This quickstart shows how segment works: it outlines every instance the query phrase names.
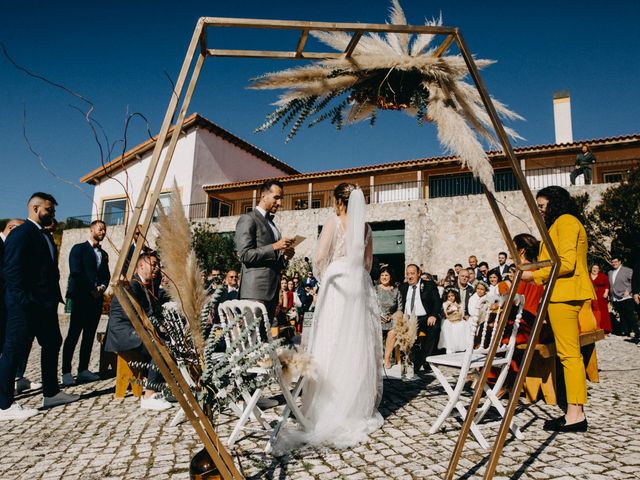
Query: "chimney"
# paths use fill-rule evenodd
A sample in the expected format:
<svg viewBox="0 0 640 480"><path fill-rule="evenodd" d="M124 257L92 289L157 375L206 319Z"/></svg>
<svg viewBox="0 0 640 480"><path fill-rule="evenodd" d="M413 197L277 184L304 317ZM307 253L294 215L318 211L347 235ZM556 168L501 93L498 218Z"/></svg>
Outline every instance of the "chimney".
<svg viewBox="0 0 640 480"><path fill-rule="evenodd" d="M569 91L558 91L553 93L554 118L555 130L555 144L569 143L573 142L571 111L570 95Z"/></svg>

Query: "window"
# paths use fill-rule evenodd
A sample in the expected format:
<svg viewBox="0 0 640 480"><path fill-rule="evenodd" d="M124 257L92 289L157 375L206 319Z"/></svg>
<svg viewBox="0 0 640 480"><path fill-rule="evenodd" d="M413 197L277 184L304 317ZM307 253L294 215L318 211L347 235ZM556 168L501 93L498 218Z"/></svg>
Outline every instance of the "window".
<svg viewBox="0 0 640 480"><path fill-rule="evenodd" d="M102 212L102 219L107 226L122 225L126 222L126 198L121 199L107 200L103 201Z"/></svg>
<svg viewBox="0 0 640 480"><path fill-rule="evenodd" d="M158 222L159 212L159 207L162 207L165 214L168 214L170 206L171 196L171 192L165 192L160 194L154 213L152 220L154 222Z"/></svg>
<svg viewBox="0 0 640 480"><path fill-rule="evenodd" d="M232 211L232 207L230 203L223 202L219 199L215 198L210 198L209 211L209 218L214 218L221 217L230 216Z"/></svg>
<svg viewBox="0 0 640 480"><path fill-rule="evenodd" d="M469 173L455 175L441 175L429 177L429 198L451 197L456 196L482 194L482 188L480 182ZM494 182L496 191L511 191L519 189L516 178L509 168L508 170L499 170L494 173Z"/></svg>
<svg viewBox="0 0 640 480"><path fill-rule="evenodd" d="M603 175L603 179L604 183L619 183L623 181L625 173L621 172L610 172L608 173L604 173Z"/></svg>
<svg viewBox="0 0 640 480"><path fill-rule="evenodd" d="M293 200L293 210L304 210L308 209L308 194L303 197L295 197ZM311 205L311 209L316 209L321 208L321 201L318 197L316 198L312 198Z"/></svg>

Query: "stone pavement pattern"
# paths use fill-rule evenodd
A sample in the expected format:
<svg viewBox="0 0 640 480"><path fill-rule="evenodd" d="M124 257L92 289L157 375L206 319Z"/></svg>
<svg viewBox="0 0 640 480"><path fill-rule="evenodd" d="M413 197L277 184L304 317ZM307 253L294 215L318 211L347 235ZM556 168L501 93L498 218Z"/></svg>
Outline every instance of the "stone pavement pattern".
<svg viewBox="0 0 640 480"><path fill-rule="evenodd" d="M164 412L144 412L132 396L117 401L113 399L114 378L66 389L83 395L79 402L45 411L23 422L0 422L0 479L188 479L189 458L201 448L194 430L187 422L175 427L169 426L177 407ZM589 385L590 404L587 411L590 427L588 434L551 434L541 430L543 420L559 414L559 409L539 403L520 405L516 419L525 432L525 441L508 440L495 478L538 479L631 479L640 477L640 425L638 403L640 396L640 347L615 336L598 343L601 383ZM306 449L280 459L262 454L268 434L263 431L248 432L237 444L233 454L247 478L336 479L390 478L395 479L442 479L459 432L459 422L449 418L443 431L428 436L428 429L446 401L446 395L429 375L417 381L406 383L396 380L386 380L381 411L386 420L383 428L373 434L369 443L344 451ZM458 469L458 478L481 478L487 456L470 436ZM39 379L39 347L35 343L30 359L27 375L33 379ZM18 401L30 407L40 407L42 399L40 392L23 394ZM495 415L483 423L482 430L492 444L498 424ZM218 426L223 440L229 435L235 419L223 416ZM91 366L97 370L97 343ZM63 318L61 324L64 336L68 325Z"/></svg>

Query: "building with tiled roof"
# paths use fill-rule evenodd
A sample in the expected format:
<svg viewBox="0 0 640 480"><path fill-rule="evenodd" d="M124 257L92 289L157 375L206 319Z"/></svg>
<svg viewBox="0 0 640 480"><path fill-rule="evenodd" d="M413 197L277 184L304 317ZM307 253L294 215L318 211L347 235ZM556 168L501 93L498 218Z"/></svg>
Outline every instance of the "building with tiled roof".
<svg viewBox="0 0 640 480"><path fill-rule="evenodd" d="M188 207L186 213L192 217L200 206L207 204L208 197L201 187L205 184L212 185L251 180L257 175L263 177L299 174L297 170L194 112L185 120L164 185L160 200L163 204L168 202L170 190L175 179L185 206L195 205L199 207ZM118 157L86 174L79 180L95 186L93 216L104 219L109 225L126 223L127 215L138 197L158 137L153 137L129 150ZM203 209L200 216L207 216Z"/></svg>

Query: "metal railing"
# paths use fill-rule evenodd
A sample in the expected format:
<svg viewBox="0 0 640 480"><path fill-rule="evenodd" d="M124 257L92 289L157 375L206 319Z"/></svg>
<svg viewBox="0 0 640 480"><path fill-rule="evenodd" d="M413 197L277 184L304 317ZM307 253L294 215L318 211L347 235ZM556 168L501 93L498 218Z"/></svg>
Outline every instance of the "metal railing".
<svg viewBox="0 0 640 480"><path fill-rule="evenodd" d="M423 181L400 182L361 186L367 202L377 204L468 195L482 194L481 184L469 173L430 175ZM190 220L240 215L253 208L255 200L253 196L235 199L221 197L215 202L205 202L185 205L185 212ZM576 165L566 165L524 169L524 174L531 189L536 190L553 185L566 187L570 185L570 175ZM333 205L333 189L308 192L290 193L283 195L282 210L303 210L329 207ZM640 158L604 162L598 162L592 166L593 184L622 182L632 168L640 167ZM513 172L509 169L499 169L493 174L496 192L519 190ZM87 215L70 217L65 222L74 226L66 228L78 228L89 225L94 217ZM576 185L584 185L584 175L576 178ZM107 225L116 225L124 222L112 222L106 217Z"/></svg>

